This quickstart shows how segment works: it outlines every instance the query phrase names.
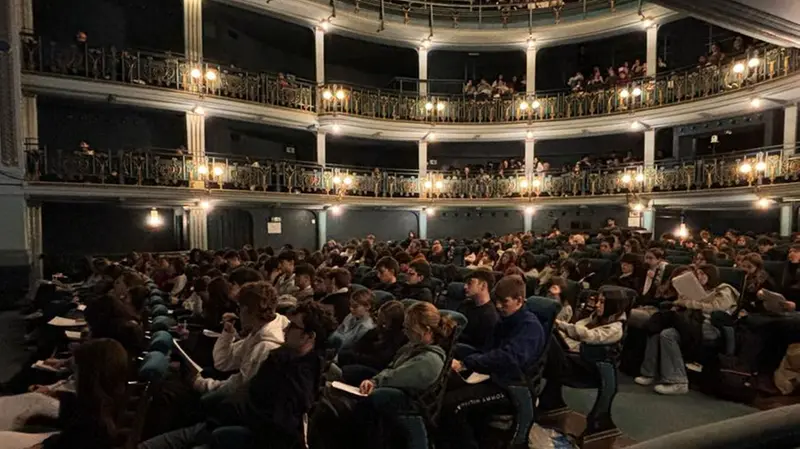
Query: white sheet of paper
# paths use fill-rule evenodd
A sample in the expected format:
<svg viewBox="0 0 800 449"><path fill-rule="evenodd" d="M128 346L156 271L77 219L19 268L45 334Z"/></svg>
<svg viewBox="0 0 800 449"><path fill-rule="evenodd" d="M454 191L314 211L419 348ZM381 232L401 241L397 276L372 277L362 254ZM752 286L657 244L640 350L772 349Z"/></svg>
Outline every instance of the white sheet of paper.
<svg viewBox="0 0 800 449"><path fill-rule="evenodd" d="M87 306L84 304L80 304L77 306L77 310L80 311L85 311Z"/></svg>
<svg viewBox="0 0 800 449"><path fill-rule="evenodd" d="M689 271L672 279L672 284L678 294L685 297L690 300L697 301L701 300L708 295L693 272Z"/></svg>
<svg viewBox="0 0 800 449"><path fill-rule="evenodd" d="M481 383L489 379L491 377L488 375L482 374L474 372L464 380L466 381L465 382L469 384L476 384Z"/></svg>
<svg viewBox="0 0 800 449"><path fill-rule="evenodd" d="M366 395L361 393L359 388L354 386L349 385L338 381L333 381L331 384L332 387L361 397L366 397Z"/></svg>
<svg viewBox="0 0 800 449"><path fill-rule="evenodd" d="M32 368L43 371L47 371L55 373L59 373L61 372L68 371L64 368L58 369L53 367L46 364L45 364L43 360L39 360L33 364Z"/></svg>
<svg viewBox="0 0 800 449"><path fill-rule="evenodd" d="M222 335L221 334L208 329L204 329L202 332L203 335L210 338L218 338Z"/></svg>
<svg viewBox="0 0 800 449"><path fill-rule="evenodd" d="M79 331L72 331L68 330L64 332L67 338L74 341L78 341L82 340L82 333Z"/></svg>
<svg viewBox="0 0 800 449"><path fill-rule="evenodd" d="M55 317L49 321L48 324L53 326L62 327L78 327L85 326L86 322L83 320L77 320L69 318L59 317Z"/></svg>
<svg viewBox="0 0 800 449"><path fill-rule="evenodd" d="M175 347L177 348L182 358L193 367L193 368L198 374L204 370L197 363L192 360L190 356L186 353L180 345L178 339L173 339Z"/></svg>

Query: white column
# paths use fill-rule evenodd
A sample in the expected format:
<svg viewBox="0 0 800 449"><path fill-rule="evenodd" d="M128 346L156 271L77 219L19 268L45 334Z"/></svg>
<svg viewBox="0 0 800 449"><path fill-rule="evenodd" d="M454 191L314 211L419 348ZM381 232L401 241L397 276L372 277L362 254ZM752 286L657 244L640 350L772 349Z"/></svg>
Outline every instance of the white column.
<svg viewBox="0 0 800 449"><path fill-rule="evenodd" d="M657 71L657 63L658 25L654 24L647 28L647 48L646 59L647 69L646 76L651 77L656 75Z"/></svg>
<svg viewBox="0 0 800 449"><path fill-rule="evenodd" d="M781 237L787 237L791 236L793 229L793 215L794 209L791 203L782 204L780 208L780 229L779 229Z"/></svg>
<svg viewBox="0 0 800 449"><path fill-rule="evenodd" d="M24 130L22 126L22 115L19 110L22 101L21 80L22 55L20 40L20 33L26 11L30 12L30 0L0 0L0 40L8 43L11 51L0 51L0 169L16 177L22 177L24 164Z"/></svg>
<svg viewBox="0 0 800 449"><path fill-rule="evenodd" d="M424 140L420 140L418 147L418 176L421 181L427 176L428 156L428 142Z"/></svg>
<svg viewBox="0 0 800 449"><path fill-rule="evenodd" d="M207 213L203 208L193 208L189 210L188 223L188 239L190 249L198 248L204 250L208 249Z"/></svg>
<svg viewBox="0 0 800 449"><path fill-rule="evenodd" d="M647 129L644 133L644 162L645 168L650 168L654 166L655 156L656 151L655 144L655 137L656 129Z"/></svg>
<svg viewBox="0 0 800 449"><path fill-rule="evenodd" d="M795 154L795 148L797 141L797 130L798 108L797 103L784 107L784 126L783 149L784 155L791 156Z"/></svg>
<svg viewBox="0 0 800 449"><path fill-rule="evenodd" d="M34 19L33 4L33 0L21 0L20 16L21 24L21 31L28 33L33 33L34 29Z"/></svg>
<svg viewBox="0 0 800 449"><path fill-rule="evenodd" d="M30 253L31 267L30 280L32 285L38 280L43 279L43 266L41 256L43 253L41 204L29 201L27 203L26 226L27 246Z"/></svg>
<svg viewBox="0 0 800 449"><path fill-rule="evenodd" d="M655 216L655 207L645 209L642 213L642 222L641 226L649 232L654 234Z"/></svg>
<svg viewBox="0 0 800 449"><path fill-rule="evenodd" d="M326 163L326 135L324 131L318 130L316 137L316 161L319 166L325 167Z"/></svg>
<svg viewBox="0 0 800 449"><path fill-rule="evenodd" d="M191 158L193 167L195 167L194 171L189 178L198 183L194 188L204 188L205 185L196 168L206 164L205 153L205 116L191 112L186 112L186 118L187 140L187 149Z"/></svg>
<svg viewBox="0 0 800 449"><path fill-rule="evenodd" d="M326 244L327 240L327 210L320 210L317 214L317 234L318 248L322 248Z"/></svg>
<svg viewBox="0 0 800 449"><path fill-rule="evenodd" d="M426 97L428 94L428 87L427 83L428 77L428 50L424 48L418 48L419 64L419 86L418 91L420 97Z"/></svg>
<svg viewBox="0 0 800 449"><path fill-rule="evenodd" d="M24 140L26 150L29 145L38 145L39 140L38 117L37 99L36 95L25 93L22 98L22 117L21 117L23 133L22 137Z"/></svg>
<svg viewBox="0 0 800 449"><path fill-rule="evenodd" d="M321 27L317 27L314 29L315 41L315 58L316 80L317 84L321 85L325 83L325 56L324 58L325 32Z"/></svg>
<svg viewBox="0 0 800 449"><path fill-rule="evenodd" d="M427 213L424 209L418 212L418 237L421 239L427 239Z"/></svg>
<svg viewBox="0 0 800 449"><path fill-rule="evenodd" d="M32 245L34 238L38 232L36 247L41 248L41 219L39 214L35 223L31 223L32 214L28 209L24 195L21 189L15 186L0 187L0 227L3 231L0 235L0 267L30 267L34 256L38 257L42 253L34 254Z"/></svg>
<svg viewBox="0 0 800 449"><path fill-rule="evenodd" d="M202 0L183 0L184 10L184 27L185 53L188 60L194 62L202 62L203 56L203 22L202 13L203 11Z"/></svg>
<svg viewBox="0 0 800 449"><path fill-rule="evenodd" d="M535 146L535 140L531 138L526 138L525 143L525 151L524 155L525 167L525 172L526 176L532 176L535 172L535 165L534 167L535 154L534 150Z"/></svg>
<svg viewBox="0 0 800 449"><path fill-rule="evenodd" d="M523 212L523 218L524 232L532 232L533 228L533 213Z"/></svg>
<svg viewBox="0 0 800 449"><path fill-rule="evenodd" d="M526 94L531 95L535 95L536 70L536 66L537 48L530 43L526 51Z"/></svg>

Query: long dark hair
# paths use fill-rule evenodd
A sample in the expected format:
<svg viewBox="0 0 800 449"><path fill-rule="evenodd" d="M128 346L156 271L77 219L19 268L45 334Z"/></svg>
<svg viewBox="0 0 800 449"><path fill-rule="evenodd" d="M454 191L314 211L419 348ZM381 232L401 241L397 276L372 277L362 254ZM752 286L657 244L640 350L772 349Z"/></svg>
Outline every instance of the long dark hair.
<svg viewBox="0 0 800 449"><path fill-rule="evenodd" d="M97 422L112 438L116 433L116 422L122 407L125 403L126 388L128 372L128 355L120 343L112 339L102 338L89 341L79 346L74 353L74 358L77 368L77 408L76 415L70 418Z"/></svg>

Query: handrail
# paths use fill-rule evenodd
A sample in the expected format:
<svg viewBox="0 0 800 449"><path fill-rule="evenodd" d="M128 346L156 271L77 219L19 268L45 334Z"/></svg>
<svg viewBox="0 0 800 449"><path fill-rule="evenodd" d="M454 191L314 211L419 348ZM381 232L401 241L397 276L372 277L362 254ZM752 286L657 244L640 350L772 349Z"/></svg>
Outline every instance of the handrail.
<svg viewBox="0 0 800 449"><path fill-rule="evenodd" d="M695 191L737 186L756 186L800 181L800 156L793 156L795 148L768 147L749 150L733 155L722 155L687 161L660 161L648 167L641 163L622 167L600 167L564 173L527 173L517 170L498 173L456 171L446 172L430 170L424 178L419 178L418 171L346 166L321 165L310 162L270 160L238 155L207 155L203 158L195 158L181 150L154 150L142 149L129 151L75 150L53 150L33 147L27 149L26 179L30 182L54 182L144 186L201 187L209 189L244 190L259 192L283 192L320 194L340 198L345 196L404 197L425 199L528 198L636 194L666 191Z"/></svg>

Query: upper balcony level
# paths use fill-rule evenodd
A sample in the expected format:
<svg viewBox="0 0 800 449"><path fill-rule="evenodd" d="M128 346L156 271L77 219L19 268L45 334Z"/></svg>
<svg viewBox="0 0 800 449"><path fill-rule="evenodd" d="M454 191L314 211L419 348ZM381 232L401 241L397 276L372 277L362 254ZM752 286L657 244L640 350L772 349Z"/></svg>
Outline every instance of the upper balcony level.
<svg viewBox="0 0 800 449"><path fill-rule="evenodd" d="M341 83L320 85L298 78L243 69L209 62L192 63L179 54L121 50L78 43L45 42L37 37L26 35L23 39L23 86L30 91L61 95L92 96L118 102L192 111L200 107L207 113L233 118L307 129L321 128L333 132L345 127L348 134L399 140L418 140L435 131L439 140L509 140L529 137L552 138L625 131L631 129L677 125L709 117L738 114L749 105L760 107L797 101L800 97L800 85L796 81L800 50L766 45L756 47L724 64L691 68L627 82L594 86L582 92L567 92L497 95L420 93L359 87Z"/></svg>
<svg viewBox="0 0 800 449"><path fill-rule="evenodd" d="M437 48L468 50L490 50L520 48L532 37L540 47L551 46L621 34L640 28L644 18L664 23L682 17L677 13L652 3L633 0L521 0L499 1L477 0L437 0L424 2L407 0L275 0L266 3L254 0L224 0L225 3L261 12L312 27L323 25L340 33L379 42L416 48L424 40L431 40Z"/></svg>

